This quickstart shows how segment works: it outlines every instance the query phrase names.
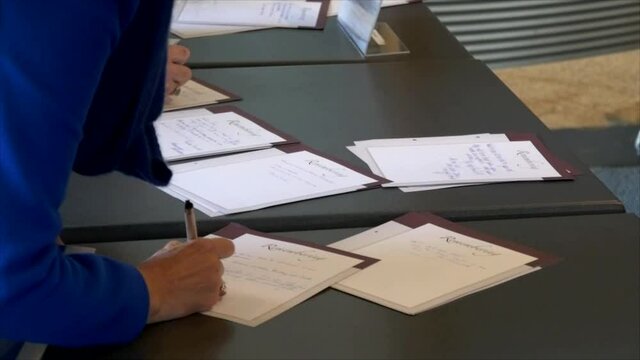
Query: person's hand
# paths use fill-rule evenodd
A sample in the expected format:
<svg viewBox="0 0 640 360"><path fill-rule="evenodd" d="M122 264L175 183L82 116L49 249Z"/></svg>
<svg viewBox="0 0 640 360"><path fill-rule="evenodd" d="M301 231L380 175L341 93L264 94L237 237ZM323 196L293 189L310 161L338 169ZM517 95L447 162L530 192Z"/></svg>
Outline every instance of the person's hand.
<svg viewBox="0 0 640 360"><path fill-rule="evenodd" d="M168 243L164 248L142 263L138 267L148 287L150 301L148 322L150 323L178 318L194 313L208 310L221 299L222 275L224 271L221 259L231 256L234 251L234 245L230 240L221 238L204 239L200 238L186 243L182 243L175 241Z"/></svg>
<svg viewBox="0 0 640 360"><path fill-rule="evenodd" d="M168 96L176 93L179 88L192 78L192 70L185 65L190 55L189 49L183 46L176 44L172 45L169 45L168 52L165 87L165 95Z"/></svg>

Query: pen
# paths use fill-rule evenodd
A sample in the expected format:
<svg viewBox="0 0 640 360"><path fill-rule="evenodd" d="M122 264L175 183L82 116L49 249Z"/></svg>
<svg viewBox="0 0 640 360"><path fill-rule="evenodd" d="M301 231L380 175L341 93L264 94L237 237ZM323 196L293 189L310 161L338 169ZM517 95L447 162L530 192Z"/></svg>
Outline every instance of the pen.
<svg viewBox="0 0 640 360"><path fill-rule="evenodd" d="M186 236L188 241L195 240L198 236L197 232L197 228L195 216L195 212L193 208L193 204L188 200L187 200L184 207L185 213L184 217L185 217Z"/></svg>
<svg viewBox="0 0 640 360"><path fill-rule="evenodd" d="M193 208L193 204L188 200L187 200L184 207L185 213L184 218L185 216L185 224L187 241L194 240L198 238L197 232L197 228L195 216L195 212ZM226 284L223 280L219 290L220 297L226 295Z"/></svg>

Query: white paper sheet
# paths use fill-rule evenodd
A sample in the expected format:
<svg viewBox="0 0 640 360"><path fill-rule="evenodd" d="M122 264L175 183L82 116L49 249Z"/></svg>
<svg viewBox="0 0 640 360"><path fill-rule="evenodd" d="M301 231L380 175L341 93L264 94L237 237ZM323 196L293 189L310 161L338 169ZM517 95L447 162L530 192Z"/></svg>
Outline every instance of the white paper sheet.
<svg viewBox="0 0 640 360"><path fill-rule="evenodd" d="M267 0L236 0L232 1L218 0L202 0L200 1L187 1L177 16L176 21L184 23L227 25L271 26L278 27L315 27L318 19L321 15L320 11L322 3L318 2L309 2L302 0L287 1Z"/></svg>
<svg viewBox="0 0 640 360"><path fill-rule="evenodd" d="M203 205L213 210L229 213L247 211L280 204L353 191L364 188L366 184L377 182L372 178L368 177L330 160L307 151L297 152L218 166L207 167L175 173L170 186L171 190L195 201L196 206Z"/></svg>
<svg viewBox="0 0 640 360"><path fill-rule="evenodd" d="M255 160L287 154L277 148L269 148L260 150L253 151L210 158L202 158L187 162L170 164L169 167L174 174L223 165L239 163L252 160Z"/></svg>
<svg viewBox="0 0 640 360"><path fill-rule="evenodd" d="M374 174L379 176L383 176L381 171L367 150L370 147L401 146L429 145L440 144L454 144L480 142L508 142L509 140L505 134L472 134L470 135L448 136L433 137L401 138L375 139L360 141L354 141L354 146L347 146L348 149L366 163Z"/></svg>
<svg viewBox="0 0 640 360"><path fill-rule="evenodd" d="M241 151L268 147L272 144L285 141L285 139L262 127L251 120L235 112L213 113L205 109L193 109L164 113L154 124L161 151L165 160L172 161Z"/></svg>
<svg viewBox="0 0 640 360"><path fill-rule="evenodd" d="M259 150L248 152L230 155L211 158L203 158L183 163L173 164L169 166L174 174L183 172L187 172L199 169L229 164L238 163L245 161L265 158L285 153L276 148L268 148L270 149ZM182 189L171 184L167 186L157 188L181 201L191 200L196 208L211 217L221 216L225 214L218 206L209 206L205 205L206 201L202 202L196 197L188 192L184 193Z"/></svg>
<svg viewBox="0 0 640 360"><path fill-rule="evenodd" d="M244 32L259 30L268 28L269 27L246 26L221 25L201 24L193 24L177 22L172 22L171 27L171 32L183 39L230 34Z"/></svg>
<svg viewBox="0 0 640 360"><path fill-rule="evenodd" d="M171 32L176 35L184 39L200 37L220 35L259 30L271 28L272 27L248 26L220 25L204 24L198 24L182 23L174 19L171 24ZM331 0L328 11L328 16L336 16L341 0ZM409 0L383 0L382 7L401 5L409 3ZM178 5L179 1L176 1L176 7L180 7Z"/></svg>
<svg viewBox="0 0 640 360"><path fill-rule="evenodd" d="M385 177L384 176L373 159L366 148L376 146L380 147L387 146L408 146L438 144L449 144L479 142L506 142L510 141L505 134L494 134L484 133L482 134L476 134L453 136L405 138L371 139L372 140L354 141L355 146L347 146L348 149L366 163L374 174ZM457 187L466 186L478 185L478 183L460 183L462 184L398 187L402 192L413 192L434 190Z"/></svg>
<svg viewBox="0 0 640 360"><path fill-rule="evenodd" d="M409 314L414 314L539 269L526 265L537 258L477 239L472 238L433 224L429 224L413 229L392 221L351 238L335 243L329 246L377 258L382 260L367 269L344 280L333 287Z"/></svg>
<svg viewBox="0 0 640 360"><path fill-rule="evenodd" d="M336 16L343 0L331 0L327 14L329 15L327 16ZM382 7L388 7L407 4L411 2L411 0L382 0Z"/></svg>
<svg viewBox="0 0 640 360"><path fill-rule="evenodd" d="M342 240L333 243L327 246L337 249L352 252L356 252L360 249L374 244L381 241L410 231L412 228L394 221L390 221L383 224L372 228Z"/></svg>
<svg viewBox="0 0 640 360"><path fill-rule="evenodd" d="M179 95L170 95L165 98L165 102L163 106L163 111L171 111L181 109L190 108L213 104L229 100L232 98L228 95L220 92L202 84L192 80L189 80L181 87Z"/></svg>
<svg viewBox="0 0 640 360"><path fill-rule="evenodd" d="M369 147L368 151L383 174L385 178L392 180L393 184L384 184L388 186L438 185L480 182L526 181L537 180L544 178L560 178L561 176L530 141L516 141L512 142L482 143L408 146L400 147Z"/></svg>
<svg viewBox="0 0 640 360"><path fill-rule="evenodd" d="M235 247L234 256L222 260L225 268L224 278L227 293L218 304L204 314L229 320L251 326L255 326L285 311L338 281L356 272L355 266L363 260L324 250L250 234L245 234L233 240Z"/></svg>

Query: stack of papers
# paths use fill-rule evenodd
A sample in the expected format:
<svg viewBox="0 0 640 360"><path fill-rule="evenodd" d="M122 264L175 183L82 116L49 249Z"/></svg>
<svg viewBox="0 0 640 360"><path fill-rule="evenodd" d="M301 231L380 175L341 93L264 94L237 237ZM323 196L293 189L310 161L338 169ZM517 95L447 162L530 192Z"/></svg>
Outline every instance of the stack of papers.
<svg viewBox="0 0 640 360"><path fill-rule="evenodd" d="M228 34L265 29L275 27L293 27L294 23L286 21L290 15L279 18L273 16L282 13L278 11L265 13L261 9L270 9L283 3L289 6L299 1L305 6L314 6L313 11L301 18L306 19L305 25L314 24L312 28L323 28L326 16L336 16L342 0L330 0L328 8L323 1L315 24L310 16L315 15L319 2L311 5L309 0L279 1L261 0L239 1L226 1L226 3L234 3L235 12L224 15L219 11L216 20L208 15L210 9L205 13L202 6L211 7L219 6L221 1L209 0L176 0L175 2L171 27L171 32L183 39ZM421 0L382 0L383 7L405 4ZM204 12L200 14L196 13L196 8ZM261 6L260 11L256 12L257 6ZM251 3L246 8L244 3ZM297 4L298 8L302 4Z"/></svg>
<svg viewBox="0 0 640 360"><path fill-rule="evenodd" d="M222 260L225 269L224 278L226 286L226 294L218 304L203 314L232 321L249 326L256 326L291 308L339 281L375 263L377 260L315 244L263 234L249 229L237 224L230 224L213 235L234 239L235 253L231 257Z"/></svg>
<svg viewBox="0 0 640 360"><path fill-rule="evenodd" d="M297 142L294 138L272 127L262 120L239 109L231 106L216 107L177 111L164 113L154 124L163 158L167 161L183 160L267 148L272 146Z"/></svg>
<svg viewBox="0 0 640 360"><path fill-rule="evenodd" d="M166 97L163 109L164 112L188 108L199 107L219 103L240 100L240 97L225 90L215 86L194 78L195 79L190 80L180 87L180 93L177 95L170 95Z"/></svg>
<svg viewBox="0 0 640 360"><path fill-rule="evenodd" d="M275 27L294 28L322 29L326 22L329 0L236 0L232 1L224 0L177 0L174 5L171 29L173 33L184 38L200 36L217 35Z"/></svg>
<svg viewBox="0 0 640 360"><path fill-rule="evenodd" d="M195 207L211 216L216 216L259 209L276 205L381 186L385 180L373 174L354 169L340 161L331 159L299 143L296 139L282 132L256 117L232 106L213 107L184 110L164 113L154 124L163 159L173 163L170 167L174 174L169 185L159 189L183 201L191 200Z"/></svg>
<svg viewBox="0 0 640 360"><path fill-rule="evenodd" d="M449 187L474 185L501 182L557 180L572 180L576 172L569 165L558 159L532 134L475 134L471 135L417 138L379 139L354 142L354 146L346 147L368 165L372 172L391 181L383 186L398 187L408 192L440 189Z"/></svg>
<svg viewBox="0 0 640 360"><path fill-rule="evenodd" d="M191 200L196 208L211 216L217 216L259 209L276 205L332 195L379 187L385 179L354 169L339 161L330 159L303 145L294 144L278 146L268 149L239 154L201 160L170 166L174 174L169 185L160 189L181 200Z"/></svg>
<svg viewBox="0 0 640 360"><path fill-rule="evenodd" d="M409 213L399 218L354 236L330 245L334 248L352 252L381 260L368 268L341 281L332 287L345 292L411 315L424 311L532 272L557 262L558 258L518 244L497 239L430 214Z"/></svg>

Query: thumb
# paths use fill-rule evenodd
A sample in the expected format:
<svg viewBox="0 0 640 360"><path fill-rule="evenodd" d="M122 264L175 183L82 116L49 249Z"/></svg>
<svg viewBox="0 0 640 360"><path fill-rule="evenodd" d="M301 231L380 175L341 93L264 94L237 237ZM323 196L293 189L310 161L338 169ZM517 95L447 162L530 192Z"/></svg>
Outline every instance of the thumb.
<svg viewBox="0 0 640 360"><path fill-rule="evenodd" d="M206 239L208 245L216 254L220 259L229 257L234 254L235 248L234 243L230 240L225 238L219 237L215 237L217 238Z"/></svg>
<svg viewBox="0 0 640 360"><path fill-rule="evenodd" d="M171 240L162 248L165 250L170 250L181 245L185 245L183 243L177 240Z"/></svg>
<svg viewBox="0 0 640 360"><path fill-rule="evenodd" d="M162 255L179 246L183 245L185 244L181 242L176 240L171 240L163 247L154 253L151 257L152 258L156 257L157 256Z"/></svg>

